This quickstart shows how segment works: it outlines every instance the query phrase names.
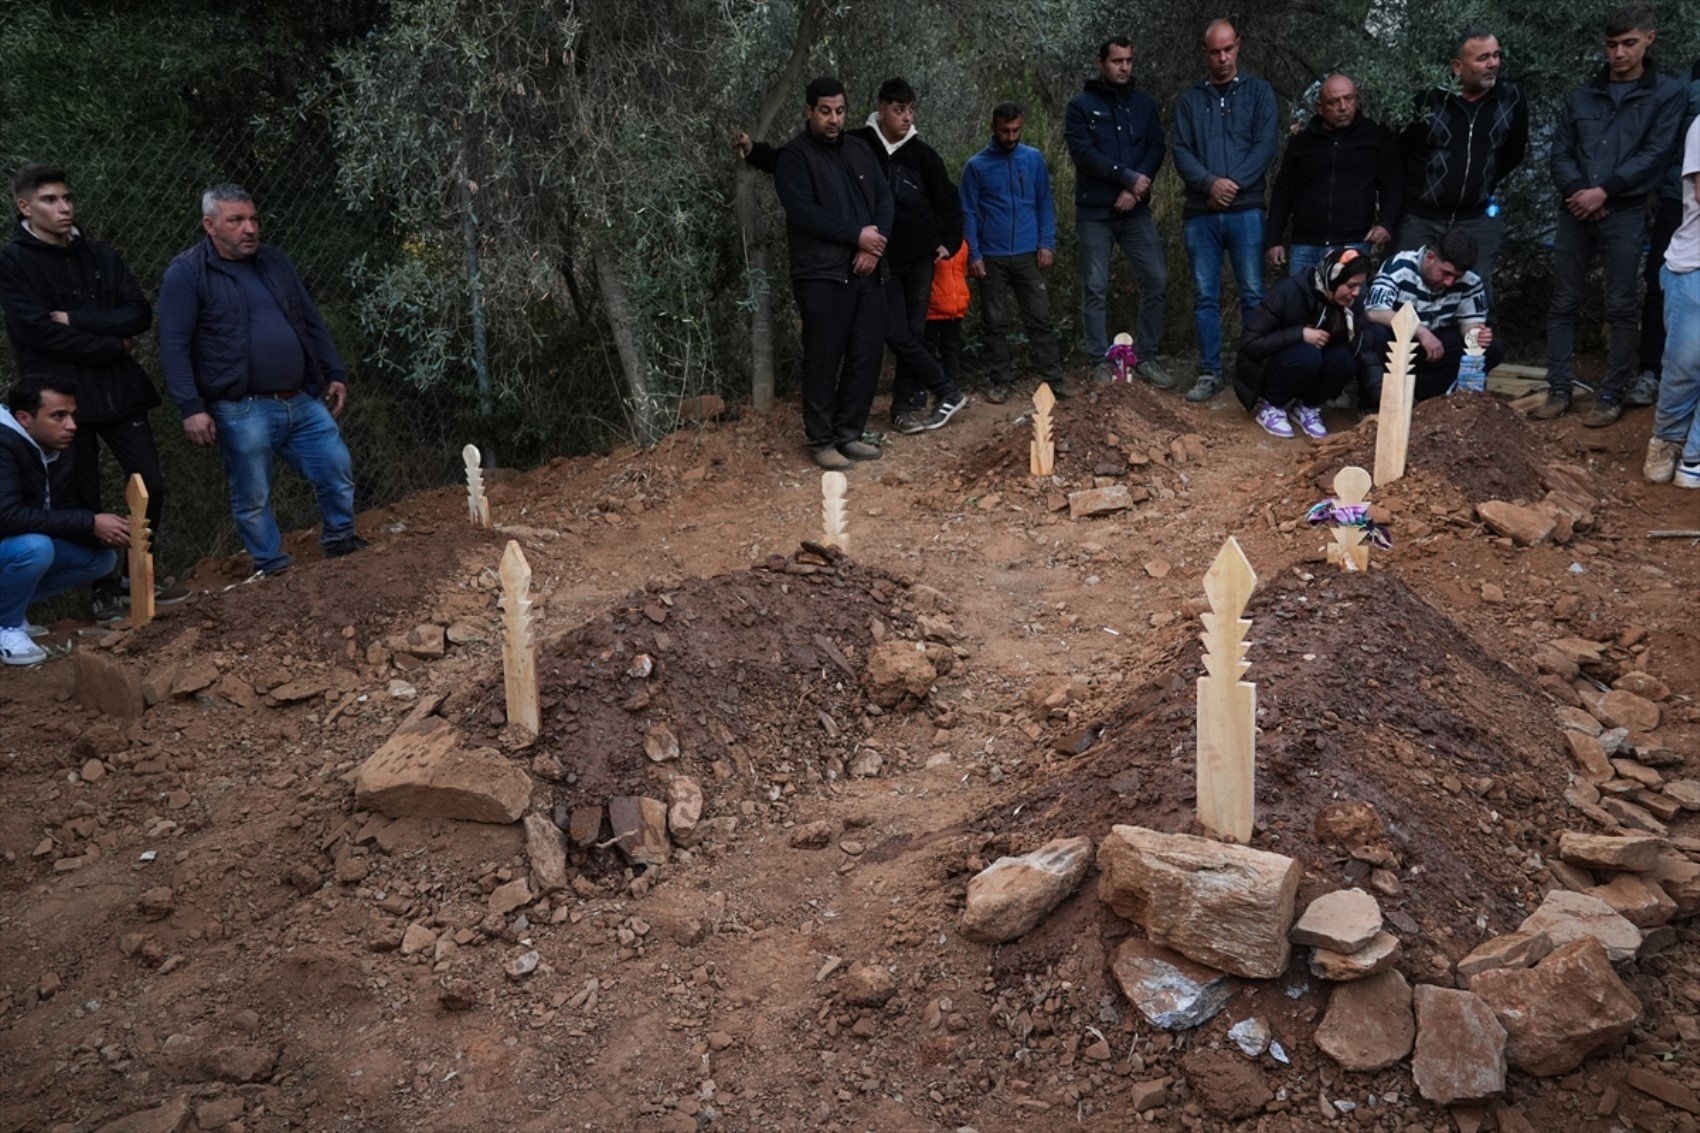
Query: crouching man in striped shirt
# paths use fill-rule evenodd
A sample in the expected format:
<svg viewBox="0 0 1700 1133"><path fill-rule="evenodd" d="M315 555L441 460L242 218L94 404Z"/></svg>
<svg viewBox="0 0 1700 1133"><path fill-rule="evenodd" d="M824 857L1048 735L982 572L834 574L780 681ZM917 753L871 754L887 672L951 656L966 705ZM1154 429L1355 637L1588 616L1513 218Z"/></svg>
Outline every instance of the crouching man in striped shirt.
<svg viewBox="0 0 1700 1133"><path fill-rule="evenodd" d="M1485 349L1485 369L1491 371L1503 358L1503 348L1486 322L1488 314L1483 282L1472 269L1477 257L1477 240L1466 231L1453 228L1432 244L1398 253L1385 262L1370 289L1361 357L1366 361L1360 380L1360 409L1374 413L1379 407L1394 315L1408 302L1413 304L1420 323L1416 333L1414 400L1419 401L1446 393L1457 377L1468 331L1478 328L1478 343Z"/></svg>

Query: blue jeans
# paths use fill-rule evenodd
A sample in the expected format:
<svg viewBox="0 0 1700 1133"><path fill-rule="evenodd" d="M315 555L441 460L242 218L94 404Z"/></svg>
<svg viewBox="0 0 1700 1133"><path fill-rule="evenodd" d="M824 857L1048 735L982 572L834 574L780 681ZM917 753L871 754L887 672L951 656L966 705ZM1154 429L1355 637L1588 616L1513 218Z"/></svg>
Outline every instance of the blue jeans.
<svg viewBox="0 0 1700 1133"><path fill-rule="evenodd" d="M1248 209L1189 218L1184 222L1184 237L1192 268L1194 288L1194 318L1202 371L1220 376L1222 335L1220 300L1223 254L1228 256L1236 279L1243 323L1258 308L1261 299L1264 256L1264 212L1260 209Z"/></svg>
<svg viewBox="0 0 1700 1133"><path fill-rule="evenodd" d="M111 574L118 560L115 552L41 534L23 534L0 538L0 628L16 628L24 626L29 605Z"/></svg>
<svg viewBox="0 0 1700 1133"><path fill-rule="evenodd" d="M232 511L238 532L258 571L280 570L293 560L281 550L282 540L269 499L273 459L280 456L315 488L321 516L321 543L329 544L354 534L352 461L327 406L306 393L284 400L256 397L210 403L229 486Z"/></svg>
<svg viewBox="0 0 1700 1133"><path fill-rule="evenodd" d="M1700 270L1677 274L1664 267L1659 272L1664 294L1664 311L1667 334L1659 393L1654 422L1654 436L1682 446L1681 461L1700 462Z"/></svg>
<svg viewBox="0 0 1700 1133"><path fill-rule="evenodd" d="M1114 248L1120 247L1131 263L1139 289L1139 306L1135 349L1142 361L1157 357L1164 316L1167 276L1162 244L1154 219L1148 212L1102 220L1078 220L1077 227L1082 303L1082 330L1085 349L1092 362L1103 362L1109 349L1105 310Z"/></svg>
<svg viewBox="0 0 1700 1133"><path fill-rule="evenodd" d="M1341 245L1310 245L1292 244L1289 250L1289 276L1306 276L1330 254L1344 248L1352 248L1367 256L1371 251L1371 246L1366 243L1352 243Z"/></svg>

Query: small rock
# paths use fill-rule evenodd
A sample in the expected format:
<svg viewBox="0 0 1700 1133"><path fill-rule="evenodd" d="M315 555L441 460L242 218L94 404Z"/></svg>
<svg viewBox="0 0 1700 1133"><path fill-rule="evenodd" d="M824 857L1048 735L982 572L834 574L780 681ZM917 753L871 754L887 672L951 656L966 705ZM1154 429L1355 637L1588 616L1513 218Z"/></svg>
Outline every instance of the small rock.
<svg viewBox="0 0 1700 1133"><path fill-rule="evenodd" d="M500 918L515 910L531 903L535 898L527 878L521 877L497 887L490 895L488 901L490 912Z"/></svg>
<svg viewBox="0 0 1700 1133"><path fill-rule="evenodd" d="M1477 516L1496 534L1509 537L1519 546L1530 546L1545 542L1552 536L1557 523L1556 518L1548 512L1497 500L1491 500L1476 505Z"/></svg>
<svg viewBox="0 0 1700 1133"><path fill-rule="evenodd" d="M1380 842L1384 835L1384 827L1372 804L1357 800L1338 800L1325 804L1318 812L1313 823L1313 830L1318 840L1326 844L1349 848Z"/></svg>
<svg viewBox="0 0 1700 1133"><path fill-rule="evenodd" d="M1638 928L1649 929L1668 923L1676 914L1677 906L1656 881L1643 874L1625 873L1614 877L1610 882L1587 891L1588 895L1601 900Z"/></svg>
<svg viewBox="0 0 1700 1133"><path fill-rule="evenodd" d="M1156 1080L1137 1082L1130 1084L1128 1096L1135 1113L1142 1113L1163 1107L1169 1103L1168 1088L1171 1079L1162 1078Z"/></svg>
<svg viewBox="0 0 1700 1133"><path fill-rule="evenodd" d="M1630 692L1652 702L1662 702L1670 698L1670 688L1661 681L1646 672L1632 671L1621 675L1611 684L1614 689Z"/></svg>
<svg viewBox="0 0 1700 1133"><path fill-rule="evenodd" d="M1565 832L1560 836L1559 855L1565 862L1585 868L1629 872L1645 872L1655 867L1662 843L1659 838L1640 833L1630 833L1618 836Z"/></svg>
<svg viewBox="0 0 1700 1133"><path fill-rule="evenodd" d="M1442 1105L1488 1101L1503 1092L1505 1085L1507 1032L1487 1003L1474 993L1419 984L1414 991L1417 1031L1411 1072L1421 1096Z"/></svg>
<svg viewBox="0 0 1700 1133"><path fill-rule="evenodd" d="M524 821L527 852L532 878L537 884L537 894L547 894L567 889L571 879L567 864L567 844L564 834L549 817L535 813L527 814Z"/></svg>
<svg viewBox="0 0 1700 1133"><path fill-rule="evenodd" d="M1271 1036L1267 1021L1257 1018L1248 1018L1232 1025L1228 1031L1228 1036L1246 1056L1256 1058L1262 1055L1269 1047Z"/></svg>
<svg viewBox="0 0 1700 1133"><path fill-rule="evenodd" d="M925 699L938 677L938 671L924 650L915 643L892 639L880 643L871 650L862 681L871 699L882 708L891 709L903 704L916 704Z"/></svg>
<svg viewBox="0 0 1700 1133"><path fill-rule="evenodd" d="M1070 518L1076 520L1109 514L1130 509L1135 502L1127 486L1118 485L1072 492L1067 495Z"/></svg>
<svg viewBox="0 0 1700 1133"><path fill-rule="evenodd" d="M162 920L174 911L174 891L168 887L157 887L142 892L137 901L137 910L148 920Z"/></svg>
<svg viewBox="0 0 1700 1133"><path fill-rule="evenodd" d="M437 944L438 934L424 924L415 922L409 925L403 935L399 951L404 955L414 955L430 951Z"/></svg>
<svg viewBox="0 0 1700 1133"><path fill-rule="evenodd" d="M1318 978L1334 982L1345 982L1363 979L1385 971L1392 967L1400 953L1400 941L1392 933L1383 931L1369 944L1355 953L1340 953L1330 949L1318 948L1313 950L1310 965L1311 973Z"/></svg>
<svg viewBox="0 0 1700 1133"><path fill-rule="evenodd" d="M822 849L829 845L833 836L832 824L824 820L817 820L798 827L793 830L789 841L790 847L798 849Z"/></svg>
<svg viewBox="0 0 1700 1133"><path fill-rule="evenodd" d="M394 817L447 818L496 823L518 822L529 805L533 781L526 772L492 749L465 750L460 730L442 717L429 716L403 725L360 768L355 779L356 801L361 807Z"/></svg>
<svg viewBox="0 0 1700 1133"><path fill-rule="evenodd" d="M1338 984L1331 990L1327 1011L1314 1036L1320 1049L1347 1070L1364 1072L1380 1070L1402 1061L1412 1050L1416 1032L1411 989L1402 974L1392 969L1362 980Z"/></svg>
<svg viewBox="0 0 1700 1133"><path fill-rule="evenodd" d="M843 985L844 1000L852 1006L871 1007L881 1007L896 993L897 987L895 979L885 966L865 964L859 961L852 964L846 973Z"/></svg>
<svg viewBox="0 0 1700 1133"><path fill-rule="evenodd" d="M1348 954L1355 953L1371 943L1382 932L1382 919L1380 907L1376 899L1359 888L1326 893L1310 903L1287 935L1294 944L1311 946Z"/></svg>
<svg viewBox="0 0 1700 1133"><path fill-rule="evenodd" d="M504 969L508 978L516 980L522 979L534 973L539 965L540 958L538 952L534 950L529 950L510 959L506 964Z"/></svg>
<svg viewBox="0 0 1700 1133"><path fill-rule="evenodd" d="M574 846L580 849L586 849L592 846L599 840L602 823L602 807L593 805L582 805L572 808L569 818L568 835Z"/></svg>
<svg viewBox="0 0 1700 1133"><path fill-rule="evenodd" d="M1624 1079L1625 1084L1666 1104L1692 1114L1700 1114L1700 1099L1694 1091L1666 1076L1641 1067L1635 1067L1628 1070Z"/></svg>
<svg viewBox="0 0 1700 1133"><path fill-rule="evenodd" d="M245 1110L245 1100L239 1096L226 1096L201 1103L196 1109L195 1117L198 1130L217 1130L222 1129L241 1119Z"/></svg>
<svg viewBox="0 0 1700 1133"><path fill-rule="evenodd" d="M645 755L653 762L664 762L676 759L680 756L681 750L679 742L669 725L657 723L651 726L644 738Z"/></svg>
<svg viewBox="0 0 1700 1133"><path fill-rule="evenodd" d="M704 806L704 791L699 781L691 776L675 775L668 783L668 828L673 838L680 846L693 846L698 839L697 828Z"/></svg>
<svg viewBox="0 0 1700 1133"><path fill-rule="evenodd" d="M1552 941L1546 932L1510 932L1486 941L1457 963L1457 975L1468 987L1475 977L1486 971L1501 969L1520 969L1532 966L1554 950Z"/></svg>
<svg viewBox="0 0 1700 1133"><path fill-rule="evenodd" d="M100 782L106 775L105 765L98 759L91 758L84 763L79 773L80 778L87 783L94 784Z"/></svg>
<svg viewBox="0 0 1700 1133"><path fill-rule="evenodd" d="M670 857L670 847L667 836L667 807L659 800L647 797L622 796L609 799L608 810L609 820L618 848L635 865L663 865Z"/></svg>
<svg viewBox="0 0 1700 1133"><path fill-rule="evenodd" d="M96 1133L181 1133L189 1119L191 1102L189 1095L182 1095L154 1108L137 1112L99 1126Z"/></svg>
<svg viewBox="0 0 1700 1133"><path fill-rule="evenodd" d="M1518 927L1520 932L1544 931L1551 939L1556 953L1572 942L1588 937L1598 940L1614 963L1634 958L1641 944L1641 931L1604 902L1595 897L1565 890L1555 890L1548 893L1539 908Z"/></svg>
<svg viewBox="0 0 1700 1133"><path fill-rule="evenodd" d="M1685 810L1700 811L1700 780L1690 779L1681 779L1668 782L1663 786L1663 792Z"/></svg>
<svg viewBox="0 0 1700 1133"><path fill-rule="evenodd" d="M1205 967L1142 938L1130 937L1118 946L1111 960L1112 972L1123 993L1150 1023L1166 1030L1183 1030L1198 1026L1218 1013L1235 992L1235 981L1223 972Z"/></svg>
<svg viewBox="0 0 1700 1133"><path fill-rule="evenodd" d="M962 931L969 938L988 943L1001 943L1023 936L1078 887L1092 861L1092 841L1084 837L1053 840L1033 853L1001 858L969 881Z"/></svg>
<svg viewBox="0 0 1700 1133"><path fill-rule="evenodd" d="M1591 709L1607 728L1623 727L1634 733L1652 732L1660 725L1662 713L1657 703L1631 692L1615 689L1603 696Z"/></svg>

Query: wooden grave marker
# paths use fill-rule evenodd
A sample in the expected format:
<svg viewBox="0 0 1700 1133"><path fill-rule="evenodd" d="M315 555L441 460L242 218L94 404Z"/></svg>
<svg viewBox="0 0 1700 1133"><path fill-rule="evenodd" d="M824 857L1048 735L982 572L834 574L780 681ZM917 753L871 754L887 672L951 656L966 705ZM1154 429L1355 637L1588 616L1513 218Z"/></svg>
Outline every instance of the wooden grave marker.
<svg viewBox="0 0 1700 1133"><path fill-rule="evenodd" d="M147 512L150 496L140 475L132 474L127 481L125 494L130 514L129 525L128 573L130 580L130 622L135 626L147 625L155 615L155 591L153 558L151 552L152 535L148 521Z"/></svg>
<svg viewBox="0 0 1700 1133"><path fill-rule="evenodd" d="M1327 549L1327 561L1348 571L1368 571L1370 545L1365 542L1368 533L1365 528L1352 526L1333 526L1333 541ZM1364 504L1373 483L1370 474L1360 467L1348 466L1338 473L1333 482L1334 501L1337 505Z"/></svg>
<svg viewBox="0 0 1700 1133"><path fill-rule="evenodd" d="M472 524L482 528L491 527L490 507L484 493L482 473L482 459L480 451L475 445L469 444L464 447L462 452L468 489L469 514Z"/></svg>
<svg viewBox="0 0 1700 1133"><path fill-rule="evenodd" d="M1415 380L1414 356L1418 346L1415 337L1419 322L1413 305L1407 302L1395 315L1393 321L1394 338L1390 347L1379 407L1374 476L1374 483L1384 487L1402 477L1406 467Z"/></svg>
<svg viewBox="0 0 1700 1133"><path fill-rule="evenodd" d="M503 661L507 720L510 725L517 725L535 735L540 734L540 704L536 660L536 646L532 636L530 587L531 569L517 541L509 540L501 560L499 574L502 587L501 606L504 626Z"/></svg>
<svg viewBox="0 0 1700 1133"><path fill-rule="evenodd" d="M1204 577L1204 588L1212 610L1203 614L1206 675L1197 682L1197 813L1200 824L1215 837L1247 843L1252 835L1255 811L1255 683L1239 680L1250 665L1243 659L1248 646L1244 640L1252 622L1241 616L1256 584L1257 578L1235 538L1229 537Z"/></svg>
<svg viewBox="0 0 1700 1133"><path fill-rule="evenodd" d="M1030 474L1034 476L1049 476L1053 473L1055 451L1052 414L1056 403L1056 398L1048 383L1041 383L1033 395L1034 410L1033 421L1034 438L1030 443Z"/></svg>
<svg viewBox="0 0 1700 1133"><path fill-rule="evenodd" d="M822 475L822 492L823 544L835 547L848 555L850 548L850 539L847 528L847 509L846 498L848 479L844 472L830 471Z"/></svg>

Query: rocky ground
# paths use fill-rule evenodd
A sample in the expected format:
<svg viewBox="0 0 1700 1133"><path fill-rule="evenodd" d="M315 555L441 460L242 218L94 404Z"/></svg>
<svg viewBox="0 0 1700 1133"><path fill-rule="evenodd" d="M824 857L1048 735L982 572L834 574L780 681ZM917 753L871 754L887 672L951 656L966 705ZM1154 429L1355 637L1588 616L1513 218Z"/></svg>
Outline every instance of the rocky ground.
<svg viewBox="0 0 1700 1133"><path fill-rule="evenodd" d="M494 533L470 527L463 494L447 490L362 516L367 553L318 562L310 532L293 536L294 572L244 586L239 562L202 564L195 597L146 628L79 637L76 657L6 674L0 721L0 1130L559 1130L1447 1129L1686 1130L1697 1126L1700 743L1700 540L1648 540L1648 530L1700 527L1695 500L1639 481L1647 413L1600 431L1532 422L1487 396L1426 403L1416 411L1408 476L1370 496L1395 540L1364 575L1332 568L1304 515L1344 463L1373 464L1373 421L1316 444L1268 439L1229 400L1203 408L1143 387L1102 387L1058 406L1056 476L1029 478L1023 407L975 405L943 432L889 440L886 459L851 474L851 558L819 548L819 481L793 448L794 414L706 423L657 446L490 478ZM1258 689L1258 820L1249 847L1204 840L1195 820L1194 719L1203 572L1232 533L1259 574L1248 657ZM535 738L506 725L496 567L507 539L521 543L534 570L543 728Z"/></svg>

